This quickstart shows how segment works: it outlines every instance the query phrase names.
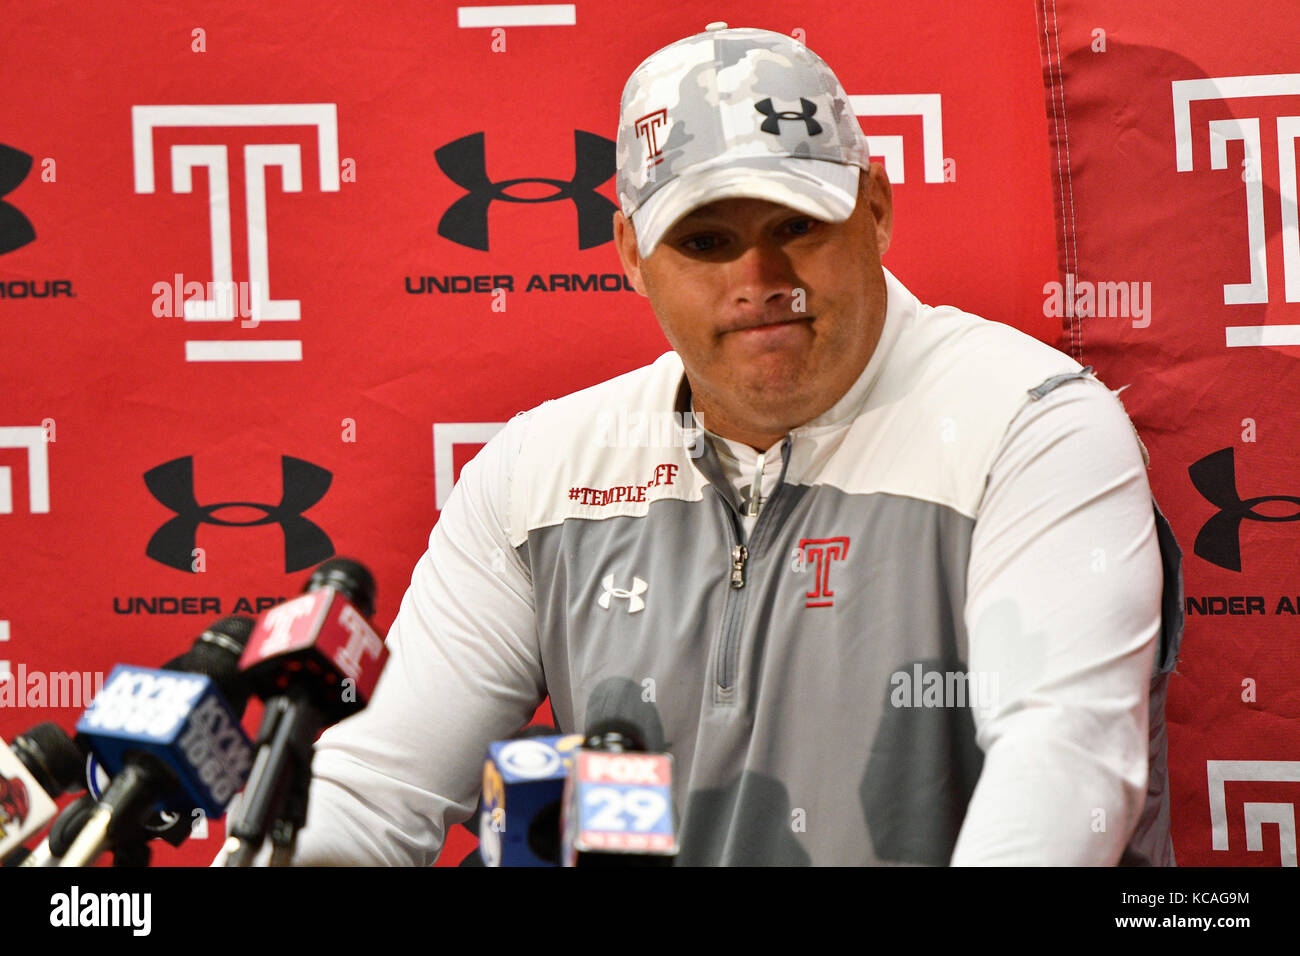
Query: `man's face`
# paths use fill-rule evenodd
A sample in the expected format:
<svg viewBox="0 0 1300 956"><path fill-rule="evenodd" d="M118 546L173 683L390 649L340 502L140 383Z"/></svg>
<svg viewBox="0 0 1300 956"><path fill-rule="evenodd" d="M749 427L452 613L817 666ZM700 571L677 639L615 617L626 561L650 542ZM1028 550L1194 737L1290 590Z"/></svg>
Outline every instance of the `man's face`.
<svg viewBox="0 0 1300 956"><path fill-rule="evenodd" d="M683 360L699 414L707 428L764 449L781 436L830 408L850 387L867 364L882 329L887 296L880 257L888 247L892 223L891 189L881 165L860 176L858 198L852 217L840 224L821 221L782 205L755 199L727 199L699 207L671 226L649 257L639 257L633 228L620 212L615 214L615 238L626 273L635 290L647 296L669 342Z"/></svg>

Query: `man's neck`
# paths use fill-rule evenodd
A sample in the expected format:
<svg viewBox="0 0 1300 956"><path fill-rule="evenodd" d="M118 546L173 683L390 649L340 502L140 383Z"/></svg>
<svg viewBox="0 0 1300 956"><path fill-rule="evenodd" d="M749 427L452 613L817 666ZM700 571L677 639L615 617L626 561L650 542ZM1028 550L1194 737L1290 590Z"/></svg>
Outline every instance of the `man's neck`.
<svg viewBox="0 0 1300 956"><path fill-rule="evenodd" d="M720 414L705 402L702 410L699 396L692 395L692 410L697 424L712 433L730 441L740 442L761 453L767 451L784 439L789 430L766 432L743 426L730 421L725 415Z"/></svg>

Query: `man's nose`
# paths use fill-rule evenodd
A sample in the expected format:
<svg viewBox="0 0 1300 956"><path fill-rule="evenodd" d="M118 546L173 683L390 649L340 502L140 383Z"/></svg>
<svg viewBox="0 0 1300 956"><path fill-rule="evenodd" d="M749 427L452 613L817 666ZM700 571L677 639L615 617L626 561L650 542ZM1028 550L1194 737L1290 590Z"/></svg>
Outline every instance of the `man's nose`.
<svg viewBox="0 0 1300 956"><path fill-rule="evenodd" d="M731 289L736 301L760 308L778 304L792 297L795 285L795 276L789 257L779 244L770 242L755 242L747 246L741 254L727 263L731 274Z"/></svg>

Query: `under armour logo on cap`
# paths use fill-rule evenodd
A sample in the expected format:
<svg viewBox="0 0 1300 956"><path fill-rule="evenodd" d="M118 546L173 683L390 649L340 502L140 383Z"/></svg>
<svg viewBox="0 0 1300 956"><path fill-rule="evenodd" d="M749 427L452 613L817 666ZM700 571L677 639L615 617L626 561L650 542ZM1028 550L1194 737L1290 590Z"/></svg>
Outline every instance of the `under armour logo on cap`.
<svg viewBox="0 0 1300 956"><path fill-rule="evenodd" d="M633 224L641 256L649 256L665 232L684 215L700 205L728 198L753 198L784 205L825 222L844 222L856 206L860 170L871 168L866 139L843 86L824 61L803 44L781 33L712 23L705 31L667 46L650 56L632 73L623 92L616 154L618 199L623 213ZM798 99L799 110L780 108Z"/></svg>
<svg viewBox="0 0 1300 956"><path fill-rule="evenodd" d="M767 117L760 126L761 131L778 135L781 133L780 120L801 120L805 122L808 135L814 136L824 132L822 127L813 117L817 110L816 104L804 98L800 97L801 112L788 111L784 112L777 112L770 97L755 103L756 110Z"/></svg>

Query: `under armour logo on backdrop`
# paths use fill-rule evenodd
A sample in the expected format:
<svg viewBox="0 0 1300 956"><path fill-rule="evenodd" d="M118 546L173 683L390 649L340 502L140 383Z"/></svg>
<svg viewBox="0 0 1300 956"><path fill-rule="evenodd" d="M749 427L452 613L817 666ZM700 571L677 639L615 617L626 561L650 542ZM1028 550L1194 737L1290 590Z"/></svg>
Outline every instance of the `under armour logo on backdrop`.
<svg viewBox="0 0 1300 956"><path fill-rule="evenodd" d="M1256 506L1265 502L1288 502L1300 508L1300 496L1266 495L1243 500L1236 488L1234 450L1228 447L1206 456L1189 466L1189 475L1193 484L1205 499L1221 509L1204 523L1195 540L1194 553L1205 560L1229 570L1241 572L1240 527L1242 520L1273 522L1287 522L1300 520L1300 509L1289 515L1272 515L1256 513Z"/></svg>
<svg viewBox="0 0 1300 956"><path fill-rule="evenodd" d="M33 241L36 237L33 225L23 213L8 203L0 201L0 254L8 253ZM0 143L0 197L6 196L23 182L32 167L32 156L9 146Z"/></svg>
<svg viewBox="0 0 1300 956"><path fill-rule="evenodd" d="M200 505L194 495L193 457L185 456L162 464L145 473L144 481L156 499L176 514L153 534L146 549L147 556L169 567L193 573L192 561L198 525L209 524L230 527L248 527L279 523L284 533L285 572L289 574L315 565L335 554L332 542L322 529L301 514L323 498L333 480L330 472L307 461L287 456L281 456L283 491L282 498L277 505L239 501ZM215 517L214 513L230 507L245 507L263 511L264 517L249 521L231 521Z"/></svg>
<svg viewBox="0 0 1300 956"><path fill-rule="evenodd" d="M484 136L482 132L469 135L441 147L434 153L438 165L451 180L466 190L467 194L454 202L443 215L438 226L438 234L461 245L485 251L489 249L488 213L493 202L542 203L567 200L574 204L578 218L578 245L581 250L612 241L612 216L618 207L595 189L616 175L615 141L579 130L574 130L574 174L571 180L527 177L496 181L487 178ZM511 188L527 182L554 187L554 194L540 197L510 195Z"/></svg>
<svg viewBox="0 0 1300 956"><path fill-rule="evenodd" d="M628 600L628 613L635 613L645 609L645 601L640 597L648 588L647 582L640 578L634 576L631 590L616 588L614 584L614 574L609 574L604 577L602 581L603 592L598 600L599 606L605 609L609 608L613 598L624 599Z"/></svg>
<svg viewBox="0 0 1300 956"><path fill-rule="evenodd" d="M816 103L800 97L802 112L787 111L777 112L770 97L756 103L754 108L767 117L759 126L761 131L777 135L781 133L780 120L803 121L806 125L807 135L812 136L820 134L824 129L813 117L817 110Z"/></svg>

